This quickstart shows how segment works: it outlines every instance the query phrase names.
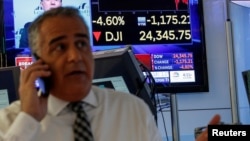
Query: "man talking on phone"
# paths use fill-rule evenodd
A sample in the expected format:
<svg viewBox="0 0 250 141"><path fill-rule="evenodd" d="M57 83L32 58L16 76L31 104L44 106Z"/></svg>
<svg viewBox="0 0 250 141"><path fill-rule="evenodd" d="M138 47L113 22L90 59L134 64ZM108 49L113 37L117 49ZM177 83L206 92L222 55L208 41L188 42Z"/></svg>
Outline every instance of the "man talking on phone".
<svg viewBox="0 0 250 141"><path fill-rule="evenodd" d="M29 29L29 42L32 52L40 58L26 69L21 72L19 91L20 100L13 103L9 106L0 110L0 140L3 141L162 141L162 138L157 128L154 117L146 103L134 95L116 91L109 89L92 86L92 82L94 70L94 61L90 44L89 31L85 22L77 9L70 7L58 7L45 12L34 20ZM39 95L34 82L39 78L50 78L49 96L45 96ZM206 141L206 131L199 139L199 141ZM214 120L213 124L217 124L218 120Z"/></svg>
<svg viewBox="0 0 250 141"><path fill-rule="evenodd" d="M29 43L32 53L35 53L40 58L26 69L21 72L19 91L20 101L15 102L5 109L0 110L0 140L7 141L103 141L162 141L161 136L157 128L154 117L149 108L142 99L140 99L134 95L107 89L100 88L92 86L92 82L94 70L94 61L90 44L89 31L85 22L77 9L69 7L58 7L45 12L34 20L31 24L29 30ZM42 96L38 94L35 85L35 81L39 78L50 78L50 87L48 96Z"/></svg>
<svg viewBox="0 0 250 141"><path fill-rule="evenodd" d="M47 11L53 8L61 7L62 5L62 0L41 0L40 3L40 5L43 11ZM28 40L28 29L31 23L32 22L29 22L25 23L25 24L21 33L20 41L19 42L19 46L20 48L24 48L29 47Z"/></svg>

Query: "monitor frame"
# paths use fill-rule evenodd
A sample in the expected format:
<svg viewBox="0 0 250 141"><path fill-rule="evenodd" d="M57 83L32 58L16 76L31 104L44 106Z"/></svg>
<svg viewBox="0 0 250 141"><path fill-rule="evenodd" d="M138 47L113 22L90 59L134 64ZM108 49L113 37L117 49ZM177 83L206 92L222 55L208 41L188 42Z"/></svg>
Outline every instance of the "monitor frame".
<svg viewBox="0 0 250 141"><path fill-rule="evenodd" d="M244 70L246 71L242 71L242 75L243 81L245 88L248 100L248 101L250 105L250 70Z"/></svg>
<svg viewBox="0 0 250 141"><path fill-rule="evenodd" d="M128 88L130 93L135 95L144 100L145 102L149 107L156 120L157 120L157 114L155 102L154 100L155 96L152 92L149 86L146 82L146 78L143 73L141 67L140 69L140 64L137 59L136 59L129 46L123 48L110 50L95 52L93 52L94 60L95 60L95 64L94 81L95 79L108 78L113 77L122 76Z"/></svg>
<svg viewBox="0 0 250 141"><path fill-rule="evenodd" d="M0 68L0 90L7 90L8 97L9 103L10 104L15 101L19 99L18 89L19 87L19 83L20 71L21 73L20 67L16 66L12 66L10 67L4 67ZM3 81L4 80L6 81Z"/></svg>

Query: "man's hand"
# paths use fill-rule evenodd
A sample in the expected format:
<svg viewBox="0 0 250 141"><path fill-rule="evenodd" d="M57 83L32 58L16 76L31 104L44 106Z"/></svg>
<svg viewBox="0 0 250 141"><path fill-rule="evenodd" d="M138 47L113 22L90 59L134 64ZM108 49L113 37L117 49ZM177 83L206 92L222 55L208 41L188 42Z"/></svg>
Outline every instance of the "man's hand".
<svg viewBox="0 0 250 141"><path fill-rule="evenodd" d="M197 137L196 141L208 141L208 131L206 128L205 131L204 131ZM220 123L220 117L221 119L220 115L216 114L210 121L208 125L216 125Z"/></svg>
<svg viewBox="0 0 250 141"><path fill-rule="evenodd" d="M28 114L33 117L37 120L40 121L43 119L47 112L47 98L38 96L37 91L35 84L36 79L40 77L47 77L51 75L48 65L44 64L42 60L38 60L24 70L21 71L20 81L19 92L20 99L21 103L21 111L22 111Z"/></svg>

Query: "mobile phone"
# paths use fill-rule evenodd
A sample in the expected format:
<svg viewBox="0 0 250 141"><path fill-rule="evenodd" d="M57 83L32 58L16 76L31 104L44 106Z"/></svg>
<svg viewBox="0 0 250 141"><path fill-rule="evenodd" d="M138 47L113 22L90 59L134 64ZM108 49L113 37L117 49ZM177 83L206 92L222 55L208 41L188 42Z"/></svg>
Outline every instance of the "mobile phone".
<svg viewBox="0 0 250 141"><path fill-rule="evenodd" d="M47 96L49 95L50 87L50 77L41 77L36 80L38 82L35 82L39 85L37 86L40 91L41 89L41 96ZM35 53L34 52L33 57L36 61L37 60L41 58Z"/></svg>

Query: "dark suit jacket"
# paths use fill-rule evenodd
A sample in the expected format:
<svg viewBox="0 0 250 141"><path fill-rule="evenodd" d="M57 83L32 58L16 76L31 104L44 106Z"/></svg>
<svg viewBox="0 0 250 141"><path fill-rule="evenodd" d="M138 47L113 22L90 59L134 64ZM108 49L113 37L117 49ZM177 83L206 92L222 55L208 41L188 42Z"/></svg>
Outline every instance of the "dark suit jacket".
<svg viewBox="0 0 250 141"><path fill-rule="evenodd" d="M28 34L28 30L31 23L32 22L29 22L25 24L23 29L21 33L20 43L19 44L19 48L25 48L29 47Z"/></svg>

